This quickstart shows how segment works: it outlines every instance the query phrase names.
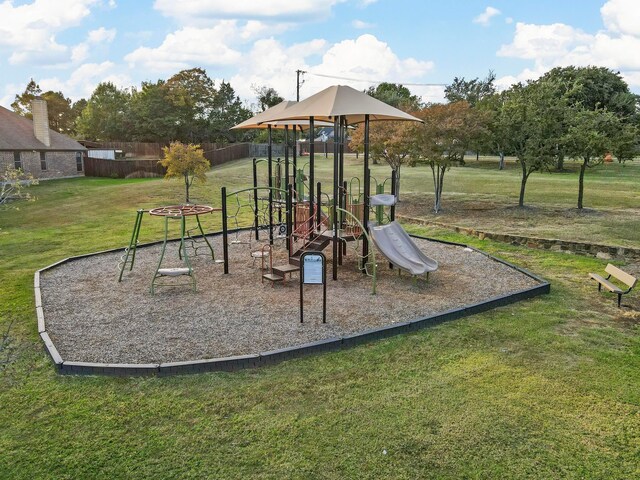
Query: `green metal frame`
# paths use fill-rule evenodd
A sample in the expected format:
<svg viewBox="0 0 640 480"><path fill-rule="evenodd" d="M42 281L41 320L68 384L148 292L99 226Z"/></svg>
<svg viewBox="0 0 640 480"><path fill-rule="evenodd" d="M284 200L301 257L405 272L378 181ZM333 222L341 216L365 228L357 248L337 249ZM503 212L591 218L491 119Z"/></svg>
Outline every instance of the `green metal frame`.
<svg viewBox="0 0 640 480"><path fill-rule="evenodd" d="M196 292L196 279L188 255L185 242L185 216L165 216L165 235L162 247L161 255L152 280L150 290L152 295L155 295L155 286L172 286L191 285L193 292ZM159 273L166 252L166 248L168 240L169 222L171 220L180 220L180 235L181 239L179 249L179 256L180 258L188 269L188 274L181 275L190 277L189 283L159 283L156 281L160 278L164 278L166 276Z"/></svg>

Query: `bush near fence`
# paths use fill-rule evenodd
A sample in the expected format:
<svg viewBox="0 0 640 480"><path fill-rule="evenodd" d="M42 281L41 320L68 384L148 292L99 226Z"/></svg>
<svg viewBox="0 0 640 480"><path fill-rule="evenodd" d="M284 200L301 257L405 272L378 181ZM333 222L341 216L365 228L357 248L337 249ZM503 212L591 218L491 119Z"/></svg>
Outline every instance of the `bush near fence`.
<svg viewBox="0 0 640 480"><path fill-rule="evenodd" d="M117 178L125 178L130 175L145 172L154 175L164 176L166 169L155 160L109 160L87 157L84 162L85 176ZM249 144L235 144L222 148L215 148L217 144L202 144L204 155L212 166L220 165L229 161L249 157ZM101 148L107 148L124 149L127 144L136 149L134 155L154 155L146 152L158 152L156 156L160 159L161 144L147 144L132 142L105 142L101 144ZM215 147L209 149L205 147Z"/></svg>

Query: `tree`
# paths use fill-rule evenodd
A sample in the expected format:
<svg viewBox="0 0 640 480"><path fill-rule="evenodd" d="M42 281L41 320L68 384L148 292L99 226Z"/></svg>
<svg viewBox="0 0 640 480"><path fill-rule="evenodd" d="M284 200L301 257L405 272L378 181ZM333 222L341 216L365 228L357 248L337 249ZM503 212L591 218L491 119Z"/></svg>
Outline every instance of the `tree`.
<svg viewBox="0 0 640 480"><path fill-rule="evenodd" d="M574 109L567 131L563 139L564 148L568 156L572 158L578 158L582 160L579 177L578 209L583 209L584 181L584 176L586 169L596 166L602 163L606 154L614 149L616 136L623 126L623 121L615 114L606 110L590 110Z"/></svg>
<svg viewBox="0 0 640 480"><path fill-rule="evenodd" d="M64 134L68 134L72 133L75 120L71 106L72 103L70 99L65 97L62 92L47 91L40 96L47 102L48 119L50 128L56 131Z"/></svg>
<svg viewBox="0 0 640 480"><path fill-rule="evenodd" d="M410 144L411 140L408 128L410 122L398 121L380 121L376 122L371 122L369 132L369 150L372 161L372 163L377 164L379 159L385 160L391 168L396 181L396 194L399 201L400 195L400 174L401 166L409 160ZM351 134L351 139L349 144L350 148L362 153L364 149L364 125L360 124Z"/></svg>
<svg viewBox="0 0 640 480"><path fill-rule="evenodd" d="M32 102L34 98L39 97L47 101L48 119L49 127L54 130L61 133L68 134L74 133L74 124L78 113L71 108L72 103L70 99L65 97L62 92L47 91L43 93L38 84L32 78L23 93L15 96L15 100L11 105L15 112L27 118L32 119Z"/></svg>
<svg viewBox="0 0 640 480"><path fill-rule="evenodd" d="M264 111L284 101L284 98L280 96L274 88L265 86L257 87L259 86L252 85L251 88L256 95L258 101L258 105L261 111Z"/></svg>
<svg viewBox="0 0 640 480"><path fill-rule="evenodd" d="M176 178L183 178L185 183L186 203L190 204L189 190L194 181L206 182L206 173L210 168L210 163L204 156L203 150L197 145L191 144L184 144L180 142L172 142L169 146L163 148L164 157L159 163L168 169L165 175L165 179Z"/></svg>
<svg viewBox="0 0 640 480"><path fill-rule="evenodd" d="M507 135L505 131L506 126L504 122L505 118L501 116L501 110L505 101L506 93L500 92L483 98L475 107L487 117L487 134L483 139L487 149L499 154L499 170L503 170L505 165L505 154L507 147Z"/></svg>
<svg viewBox="0 0 640 480"><path fill-rule="evenodd" d="M200 68L194 68L183 70L169 78L163 86L166 90L168 100L173 106L176 125L176 133L174 139L192 142L201 142L209 139L208 120L214 108L216 91L214 83L208 76L205 70Z"/></svg>
<svg viewBox="0 0 640 480"><path fill-rule="evenodd" d="M365 93L377 99L394 107L407 111L411 111L419 109L421 105L420 99L416 96L411 94L409 89L400 84L383 82L374 87L372 86L367 89Z"/></svg>
<svg viewBox="0 0 640 480"><path fill-rule="evenodd" d="M23 93L15 96L15 100L11 105L12 109L18 114L27 118L32 118L31 111L31 103L34 98L40 96L42 91L37 83L31 78Z"/></svg>
<svg viewBox="0 0 640 480"><path fill-rule="evenodd" d="M563 100L569 107L592 111L605 109L623 117L627 117L631 119L637 115L637 97L631 93L628 86L619 73L604 67L597 67L593 66L583 67L568 66L570 67L557 67L551 70L541 77L538 82L547 84L554 88L556 97ZM556 170L560 171L564 170L564 161L565 153L560 144L558 148Z"/></svg>
<svg viewBox="0 0 640 480"><path fill-rule="evenodd" d="M462 101L443 105L437 104L425 108L416 113L417 117L423 120L423 124L414 124L411 129L412 137L412 154L420 161L425 161L430 167L432 171L435 198L434 203L434 210L437 214L440 210L445 174L454 162L458 162L465 152L466 145L475 138L485 134L488 122L488 115L479 112L475 112L467 102Z"/></svg>
<svg viewBox="0 0 640 480"><path fill-rule="evenodd" d="M38 180L33 178L31 174L24 173L21 169L16 169L12 167L8 167L0 175L0 208L6 206L10 201L18 199L34 200L35 198L30 195L30 193L24 190L30 186L38 184Z"/></svg>
<svg viewBox="0 0 640 480"><path fill-rule="evenodd" d="M495 94L496 90L494 83L496 76L493 71L489 71L485 79L476 78L471 80L467 80L463 77L461 78L455 77L452 84L445 87L445 98L451 103L463 101L467 102L473 109L480 104L482 100ZM476 151L476 160L479 160L480 149L487 146L490 141L488 137L477 137L467 146ZM460 158L459 162L464 165L464 153Z"/></svg>
<svg viewBox="0 0 640 480"><path fill-rule="evenodd" d="M130 113L132 125L132 139L136 141L151 142L161 142L179 140L178 126L180 122L177 111L168 95L164 79L156 82L142 82L140 90L133 90L130 105Z"/></svg>
<svg viewBox="0 0 640 480"><path fill-rule="evenodd" d="M502 137L497 140L510 152L516 156L522 171L519 201L519 206L523 208L525 191L528 178L534 172L548 169L553 162L557 151L557 146L560 141L559 134L559 126L564 121L566 105L555 97L553 89L548 84L541 82L531 82L525 86L521 84L514 85L504 93L503 102L498 113L497 124L494 128Z"/></svg>
<svg viewBox="0 0 640 480"><path fill-rule="evenodd" d="M212 111L209 116L209 120L212 140L218 142L223 142L236 141L238 137L242 137L244 132L236 131L230 131L231 127L251 117L252 113L249 109L245 108L242 102L228 82L222 81L215 95Z"/></svg>
<svg viewBox="0 0 640 480"><path fill-rule="evenodd" d="M476 78L472 80L467 80L463 77L461 78L455 77L452 84L445 87L445 98L451 103L465 101L473 107L484 98L494 94L496 90L494 83L496 76L493 71L489 71L487 77L482 80Z"/></svg>
<svg viewBox="0 0 640 480"><path fill-rule="evenodd" d="M378 164L380 159L384 159L392 168L396 177L398 193L399 195L400 168L408 159L408 144L406 122L371 122L369 141L372 164ZM420 102L418 97L411 94L407 88L399 84L383 82L374 87L370 87L365 93L396 108L406 111L412 111L420 108ZM364 125L359 125L351 134L350 147L354 150L362 152L364 147Z"/></svg>
<svg viewBox="0 0 640 480"><path fill-rule="evenodd" d="M118 89L111 81L98 84L77 122L77 131L79 135L87 139L100 140L104 141L115 140L123 141L131 138L131 123L129 113L129 105L131 96L128 91Z"/></svg>
<svg viewBox="0 0 640 480"><path fill-rule="evenodd" d="M639 150L640 130L637 124L625 122L617 133L611 153L617 158L618 162L624 165L627 160L631 160L638 154Z"/></svg>

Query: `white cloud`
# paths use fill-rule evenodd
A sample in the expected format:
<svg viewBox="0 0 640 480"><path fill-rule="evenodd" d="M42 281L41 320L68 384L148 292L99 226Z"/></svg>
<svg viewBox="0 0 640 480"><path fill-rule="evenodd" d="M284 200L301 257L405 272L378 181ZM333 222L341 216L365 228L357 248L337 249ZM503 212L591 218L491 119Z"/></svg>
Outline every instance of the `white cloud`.
<svg viewBox="0 0 640 480"><path fill-rule="evenodd" d="M355 39L345 40L330 46L323 39L287 47L272 39L257 41L249 55L244 57L237 74L229 80L237 93L244 98L254 98L251 85L266 85L274 88L286 99L296 99L296 81L295 71L299 69L307 71L301 91L301 98L305 98L322 89L335 84L345 84L361 90L372 85L371 80L409 83L421 81L433 67L433 63L412 58L399 58L388 45L372 35L363 35ZM429 95L425 100L433 101L442 98L442 88L421 87L415 91L420 95ZM323 77L312 73L357 79L349 80ZM315 62L310 61L318 55L322 55L320 60Z"/></svg>
<svg viewBox="0 0 640 480"><path fill-rule="evenodd" d="M376 24L369 23L359 20L356 19L351 22L352 27L353 27L357 29L367 29L374 28Z"/></svg>
<svg viewBox="0 0 640 480"><path fill-rule="evenodd" d="M494 17L501 14L501 11L491 6L487 6L484 12L479 15L473 19L473 23L476 23L484 26L488 26L490 24L490 20Z"/></svg>
<svg viewBox="0 0 640 480"><path fill-rule="evenodd" d="M516 33L511 44L502 46L496 54L500 56L539 60L558 57L569 53L575 46L588 42L591 37L577 29L567 25L559 23L548 25L527 24L518 22L516 26Z"/></svg>
<svg viewBox="0 0 640 480"><path fill-rule="evenodd" d="M45 78L38 82L43 91L51 90L56 91L61 91L73 100L90 97L98 83L103 82L111 82L120 88L127 88L131 86L132 82L131 78L126 74L119 73L119 69L115 63L108 61L100 63L88 63L81 65L69 75L68 79L62 80L57 77Z"/></svg>
<svg viewBox="0 0 640 480"><path fill-rule="evenodd" d="M237 63L242 56L241 52L228 46L229 39L243 34L238 29L235 21L227 21L220 22L212 28L205 28L185 27L166 36L162 44L156 48L141 47L126 55L125 59L131 67L146 68L160 72L169 72L186 68L195 65L229 65Z"/></svg>
<svg viewBox="0 0 640 480"><path fill-rule="evenodd" d="M514 82L537 78L549 69L559 66L600 66L621 71L622 76L627 80L630 86L640 86L640 57L637 53L640 49L640 10L635 7L637 2L626 0L609 0L601 9L603 23L606 29L591 35L571 26L563 24L540 25L517 23L514 38L510 44L501 46L496 55L522 59L533 60L533 66L524 70L519 74L498 79L496 83L503 86Z"/></svg>
<svg viewBox="0 0 640 480"><path fill-rule="evenodd" d="M68 47L57 42L55 35L60 32L72 27L80 25L83 19L90 14L90 8L101 0L36 0L31 3L16 6L10 1L0 2L0 49L7 46L12 53L9 58L10 64L17 64L29 62L36 62L46 65L50 65L70 60L71 52Z"/></svg>
<svg viewBox="0 0 640 480"><path fill-rule="evenodd" d="M640 9L637 0L609 0L602 6L600 11L602 16L605 27L611 32L632 35L640 35Z"/></svg>
<svg viewBox="0 0 640 480"><path fill-rule="evenodd" d="M359 0L358 3L358 4L361 8L365 8L372 4L376 3L378 1L376 0Z"/></svg>
<svg viewBox="0 0 640 480"><path fill-rule="evenodd" d="M100 29L93 30L88 33L87 41L90 43L100 43L107 42L107 43L111 42L115 39L116 33L116 29L107 29L103 27L98 28Z"/></svg>
<svg viewBox="0 0 640 480"><path fill-rule="evenodd" d="M345 0L326 0L321 2L316 0L262 0L257 6L255 2L220 0L182 0L178 2L174 0L156 0L153 7L160 11L163 15L177 19L185 24L201 24L207 21L224 18L233 19L255 19L288 20L306 20L313 21L328 17L334 5Z"/></svg>

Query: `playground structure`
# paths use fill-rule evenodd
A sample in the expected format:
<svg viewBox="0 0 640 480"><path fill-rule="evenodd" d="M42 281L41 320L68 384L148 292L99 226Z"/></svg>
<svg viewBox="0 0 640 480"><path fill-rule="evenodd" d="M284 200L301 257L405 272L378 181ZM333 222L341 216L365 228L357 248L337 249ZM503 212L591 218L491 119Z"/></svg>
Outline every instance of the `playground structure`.
<svg viewBox="0 0 640 480"><path fill-rule="evenodd" d="M263 273L262 280L285 283L287 276L300 269L300 256L306 252L320 252L332 245L332 279L337 280L338 270L351 242L357 259L357 269L372 278L372 291L376 292L376 268L375 251L369 247L373 241L393 265L416 276L436 270L438 263L424 257L399 224L395 223L395 206L397 195L396 172L392 171L391 177L381 182L371 176L369 165L369 120L420 121L414 117L348 87L331 87L299 103L283 102L232 128L266 128L268 132L267 159L252 159L253 187L227 193L226 187L221 188L221 203L224 274L230 272L229 245L248 244L252 259L260 258L262 267L268 257L268 271ZM151 286L152 293L161 278L188 276L195 291L195 278L186 248L187 239L193 244L203 240L208 246L215 262L215 255L201 226L197 209L192 214L190 209L203 206L184 205L155 210L165 217L165 247L167 242L170 219L182 219L178 257L184 262L181 267L163 268L164 248ZM299 169L295 147L290 163L290 128L295 146L297 130L333 125L334 139L332 196L323 191L321 182L315 182L315 144L309 143L309 162ZM350 124L364 122L365 134L362 181L356 176L347 181L344 176L344 158L347 128ZM121 262L119 282L127 265L132 269L143 210L139 211L130 243ZM283 129L285 134L284 159L272 159L272 129ZM260 231L267 228L269 249L252 249L252 236L242 241L239 234L243 229L252 230L256 241L260 241ZM273 241L285 240L287 263L273 265ZM196 236L185 229L186 216L194 216L197 224ZM264 163L267 167L267 183L263 186L258 179L258 168ZM242 225L243 208L251 208L252 226ZM374 241L370 228L377 228ZM390 179L390 192L384 191ZM383 229L385 223L393 226ZM376 221L370 222L372 214Z"/></svg>
<svg viewBox="0 0 640 480"><path fill-rule="evenodd" d="M211 259L216 262L214 249L204 233L200 219L200 215L210 214L221 210L205 205L175 205L171 206L159 207L150 210L138 209L129 245L125 250L118 264L119 275L118 282L122 281L123 274L128 265L129 271L133 270L142 222L145 212L152 216L164 218L164 239L162 243L162 249L159 259L151 284L150 291L153 296L156 286L170 286L189 285L195 293L196 289L196 280L189 256L189 249L194 257L199 255L199 250L205 250L207 255L211 253ZM180 222L180 241L178 249L178 255L183 264L179 267L162 267L169 239L169 224L174 221ZM190 229L186 228L187 217L195 217L196 225ZM188 277L187 283L179 281L183 277ZM169 279L175 280L164 283Z"/></svg>

